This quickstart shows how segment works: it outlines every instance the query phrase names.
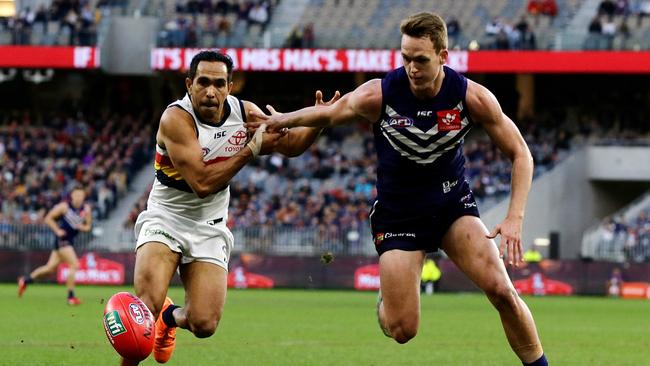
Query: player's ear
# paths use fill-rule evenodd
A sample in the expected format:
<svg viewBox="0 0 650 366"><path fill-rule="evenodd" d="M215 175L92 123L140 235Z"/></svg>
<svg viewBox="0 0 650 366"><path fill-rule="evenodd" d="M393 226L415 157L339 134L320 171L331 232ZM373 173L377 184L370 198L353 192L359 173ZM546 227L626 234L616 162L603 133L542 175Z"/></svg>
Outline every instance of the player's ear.
<svg viewBox="0 0 650 366"><path fill-rule="evenodd" d="M228 93L229 95L232 91L232 89L234 84L231 80L228 84Z"/></svg>
<svg viewBox="0 0 650 366"><path fill-rule="evenodd" d="M440 51L438 55L440 59L439 60L441 64L446 64L448 56L448 50L445 48Z"/></svg>
<svg viewBox="0 0 650 366"><path fill-rule="evenodd" d="M191 79L188 77L186 77L185 81L187 92L189 93L192 83L192 79Z"/></svg>

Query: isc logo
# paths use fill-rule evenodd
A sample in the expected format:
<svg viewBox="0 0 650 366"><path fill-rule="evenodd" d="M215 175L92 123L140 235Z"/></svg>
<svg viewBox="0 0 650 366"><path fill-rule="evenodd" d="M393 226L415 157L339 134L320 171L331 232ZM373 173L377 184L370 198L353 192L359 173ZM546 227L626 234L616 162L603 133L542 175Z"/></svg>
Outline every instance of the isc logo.
<svg viewBox="0 0 650 366"><path fill-rule="evenodd" d="M221 138L225 136L226 135L226 131L219 131L214 134L214 139Z"/></svg>
<svg viewBox="0 0 650 366"><path fill-rule="evenodd" d="M417 114L418 117L428 117L432 116L433 112L434 111L418 111Z"/></svg>

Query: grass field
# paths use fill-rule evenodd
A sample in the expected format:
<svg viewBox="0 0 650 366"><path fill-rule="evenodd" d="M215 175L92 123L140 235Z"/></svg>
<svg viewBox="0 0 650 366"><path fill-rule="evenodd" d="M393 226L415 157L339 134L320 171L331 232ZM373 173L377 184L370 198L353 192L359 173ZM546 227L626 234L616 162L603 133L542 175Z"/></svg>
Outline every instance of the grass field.
<svg viewBox="0 0 650 366"><path fill-rule="evenodd" d="M382 335L377 325L374 312L376 294L346 291L274 290L266 291L236 290L229 293L224 315L217 333L209 339L197 339L184 330L179 332L177 349L169 365L501 365L521 365L508 346L497 315L483 296L476 294L440 294L422 299L422 326L417 337L406 345L399 345ZM104 303L114 292L131 290L125 287L78 287L77 294L85 301L80 307L68 307L64 301L65 290L62 286L46 285L31 285L22 299L17 299L15 284L1 284L0 288L2 319L0 323L0 365L118 365L117 354L108 343L101 323ZM526 301L534 313L550 364L558 365L647 365L650 348L650 301L639 301L582 297L561 297L533 298L527 297ZM183 300L182 288L172 288L169 295L178 302ZM142 365L156 365L151 356Z"/></svg>

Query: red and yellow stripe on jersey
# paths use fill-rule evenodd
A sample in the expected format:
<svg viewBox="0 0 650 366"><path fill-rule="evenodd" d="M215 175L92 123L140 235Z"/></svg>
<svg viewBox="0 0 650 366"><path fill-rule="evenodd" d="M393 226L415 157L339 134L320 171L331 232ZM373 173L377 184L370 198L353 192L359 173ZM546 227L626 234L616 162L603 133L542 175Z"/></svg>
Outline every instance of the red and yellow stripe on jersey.
<svg viewBox="0 0 650 366"><path fill-rule="evenodd" d="M174 166L166 150L157 144L156 145L156 151L154 165L156 176L159 182L166 186L167 186L191 193L193 192L191 188L183 178L176 168Z"/></svg>
<svg viewBox="0 0 650 366"><path fill-rule="evenodd" d="M191 193L193 192L191 188L183 178L176 168L174 166L166 150L156 144L156 151L154 165L157 179L163 184L167 186ZM210 165L222 161L228 160L230 157L226 156L222 156L204 162L205 165Z"/></svg>

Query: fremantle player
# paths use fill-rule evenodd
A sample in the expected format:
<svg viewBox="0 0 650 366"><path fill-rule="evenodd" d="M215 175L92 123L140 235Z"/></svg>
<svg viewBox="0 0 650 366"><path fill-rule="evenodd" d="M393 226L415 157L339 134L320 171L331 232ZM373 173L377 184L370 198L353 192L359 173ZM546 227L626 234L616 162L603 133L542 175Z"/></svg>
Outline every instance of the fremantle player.
<svg viewBox="0 0 650 366"><path fill-rule="evenodd" d="M150 309L157 320L153 353L157 362L164 363L169 360L175 347L175 327L187 329L200 338L212 336L221 318L226 297L228 264L233 245L233 235L227 227L230 181L238 171L257 156L275 151L288 156L296 156L305 151L319 135L321 128L304 128L276 133L265 133L263 128L258 128L249 141L244 123L251 117L251 111L262 112L255 104L231 96L233 63L227 55L211 51L202 51L192 59L186 83L187 93L184 98L170 104L161 117L157 137L155 165L156 176L146 209L139 215L135 227L137 242L134 284L136 293ZM166 295L170 281L178 267L185 290L185 304L181 307L174 305ZM122 365L138 364L134 361L122 359ZM317 93L317 104L323 104L322 94ZM338 96L327 103L334 103Z"/></svg>
<svg viewBox="0 0 650 366"><path fill-rule="evenodd" d="M54 247L46 264L35 269L29 275L20 277L18 281L18 296L21 297L29 284L36 280L55 272L60 262L67 263L69 270L66 281L68 293L67 301L69 305L78 305L82 302L74 294L75 280L75 274L78 267L78 259L73 247L75 238L79 231L89 232L92 227L92 213L90 205L85 202L86 194L83 188L75 187L70 194L70 200L61 202L55 206L49 211L44 220L55 234Z"/></svg>
<svg viewBox="0 0 650 366"><path fill-rule="evenodd" d="M502 111L494 95L484 87L464 77L444 65L448 55L446 26L442 18L435 14L423 12L410 16L401 23L401 50L404 66L389 73L383 78L368 81L330 106L316 106L285 114L272 112L271 116L258 116L261 122L246 124L252 129L264 122L270 131L298 126L329 127L345 123L366 121L373 123L376 150L378 155L377 199L370 214L370 222L379 258L381 288L377 311L380 325L385 334L400 343L405 343L415 336L419 326L420 309L419 284L424 254L442 248L452 261L484 292L498 311L508 340L513 350L525 365L547 365L531 313L514 288L507 274L502 258L507 251L509 264L518 266L522 256L521 234L525 205L531 184L533 167L531 155L517 127ZM464 175L463 138L474 123L480 124L498 147L513 162L511 199L507 216L490 234L479 218L478 208ZM493 240L499 233L502 239L498 248Z"/></svg>

